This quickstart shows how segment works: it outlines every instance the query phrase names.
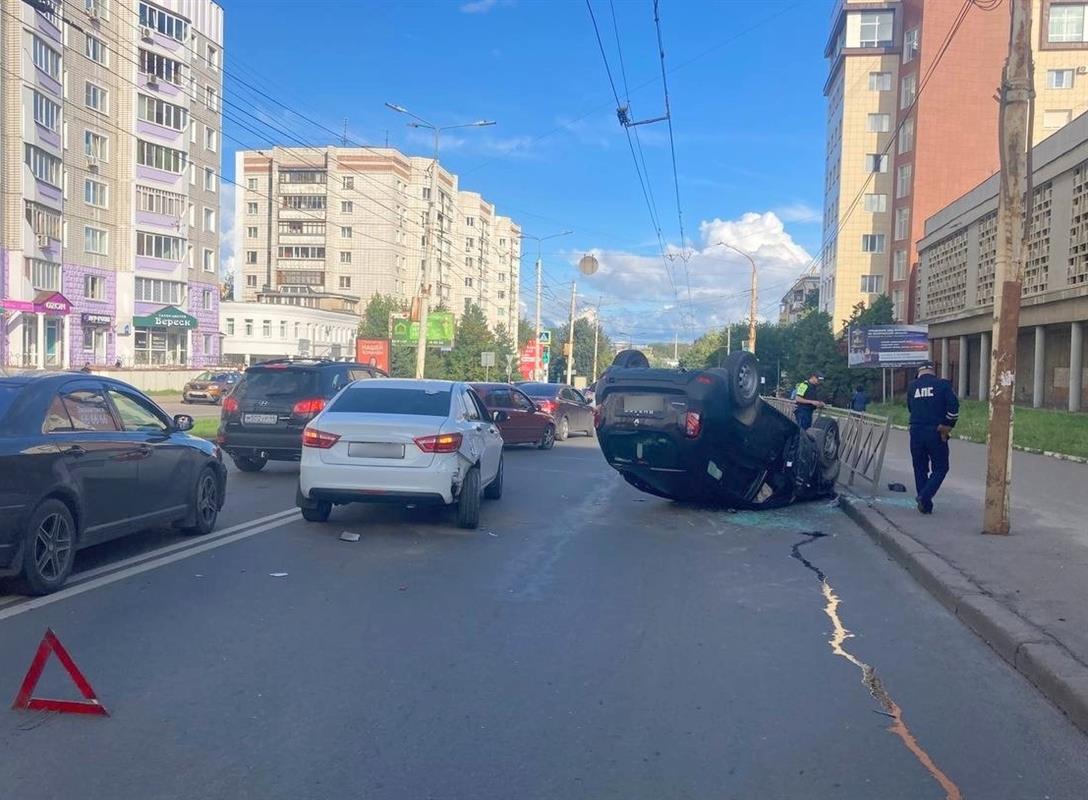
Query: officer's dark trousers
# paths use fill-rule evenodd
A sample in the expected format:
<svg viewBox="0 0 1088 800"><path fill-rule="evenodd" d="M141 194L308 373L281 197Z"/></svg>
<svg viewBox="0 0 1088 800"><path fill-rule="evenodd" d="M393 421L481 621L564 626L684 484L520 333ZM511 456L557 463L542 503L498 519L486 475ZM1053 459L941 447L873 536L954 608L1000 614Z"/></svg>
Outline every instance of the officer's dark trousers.
<svg viewBox="0 0 1088 800"><path fill-rule="evenodd" d="M949 444L941 438L936 426L910 426L910 448L918 498L926 505L930 504L938 491L949 470Z"/></svg>
<svg viewBox="0 0 1088 800"><path fill-rule="evenodd" d="M806 430L811 427L813 419L813 410L812 406L802 404L798 404L795 409L795 419L797 423L802 430Z"/></svg>

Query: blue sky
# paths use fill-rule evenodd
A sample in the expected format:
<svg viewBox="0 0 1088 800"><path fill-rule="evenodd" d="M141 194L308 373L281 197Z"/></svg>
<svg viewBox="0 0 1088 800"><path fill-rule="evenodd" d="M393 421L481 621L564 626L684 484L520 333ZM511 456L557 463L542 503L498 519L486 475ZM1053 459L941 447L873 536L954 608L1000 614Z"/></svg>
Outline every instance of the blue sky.
<svg viewBox="0 0 1088 800"><path fill-rule="evenodd" d="M485 117L499 122L492 128L452 132L443 141L442 162L461 177L461 187L480 192L531 233L546 234L570 227L576 233L545 245L547 316L558 316L580 253L596 253L602 270L578 286L583 297L604 299L602 315L616 334L645 341L677 329L683 339L703 328L745 314L748 262L715 243L727 240L757 255L762 277L761 312L771 315L789 277L800 272L819 247L824 145L823 48L831 4L822 0L697 1L661 0L661 14L687 247L666 274L585 4L571 0L476 0L472 2L263 2L224 0L226 24L227 113L224 172L233 170L233 148L291 142L253 120L263 117L305 143L331 143L347 119L350 140L366 144L390 144L412 154L429 154L429 144L382 104L391 100L443 125ZM660 116L664 102L650 0L614 0L633 118ZM639 130L665 240L679 252L680 243L667 130L662 122ZM626 96L608 1L592 0L619 93ZM528 286L535 245L526 241L523 273ZM258 87L291 109L287 112L240 82ZM325 127L312 125L290 111L298 111Z"/></svg>

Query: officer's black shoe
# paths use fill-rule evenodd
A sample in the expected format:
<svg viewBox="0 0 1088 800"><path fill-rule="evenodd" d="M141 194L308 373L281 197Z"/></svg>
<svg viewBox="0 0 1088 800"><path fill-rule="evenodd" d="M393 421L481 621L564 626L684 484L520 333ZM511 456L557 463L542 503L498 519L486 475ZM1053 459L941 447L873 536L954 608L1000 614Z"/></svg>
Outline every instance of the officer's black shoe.
<svg viewBox="0 0 1088 800"><path fill-rule="evenodd" d="M916 506L919 512L926 515L933 513L933 506L932 502L925 502L920 497L916 499Z"/></svg>

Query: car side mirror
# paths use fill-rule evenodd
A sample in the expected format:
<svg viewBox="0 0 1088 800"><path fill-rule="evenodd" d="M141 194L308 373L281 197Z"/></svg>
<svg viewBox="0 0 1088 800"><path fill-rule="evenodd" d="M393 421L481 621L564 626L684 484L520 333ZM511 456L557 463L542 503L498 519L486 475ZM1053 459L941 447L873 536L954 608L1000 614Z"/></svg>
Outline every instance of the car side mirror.
<svg viewBox="0 0 1088 800"><path fill-rule="evenodd" d="M493 420L497 423L501 423L507 421L509 418L509 414L505 411L499 410L493 411Z"/></svg>
<svg viewBox="0 0 1088 800"><path fill-rule="evenodd" d="M194 420L192 416L184 414L178 414L173 417L173 424L176 430L184 432L191 430L194 426Z"/></svg>

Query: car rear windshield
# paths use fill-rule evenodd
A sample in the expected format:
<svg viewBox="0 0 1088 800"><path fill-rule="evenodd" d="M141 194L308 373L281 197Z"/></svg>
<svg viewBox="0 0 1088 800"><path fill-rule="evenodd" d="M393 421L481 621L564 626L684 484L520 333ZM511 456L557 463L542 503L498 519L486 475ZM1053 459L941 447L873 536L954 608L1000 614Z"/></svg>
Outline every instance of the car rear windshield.
<svg viewBox="0 0 1088 800"><path fill-rule="evenodd" d="M22 385L8 384L0 383L0 420L3 420L7 412L22 389Z"/></svg>
<svg viewBox="0 0 1088 800"><path fill-rule="evenodd" d="M446 417L450 413L451 394L450 390L428 391L421 389L379 388L368 386L364 388L350 389L342 393L329 408L329 412L346 413L370 413Z"/></svg>
<svg viewBox="0 0 1088 800"><path fill-rule="evenodd" d="M257 399L281 397L299 397L318 394L318 376L315 370L291 368L265 368L248 370L235 391L235 396L239 399Z"/></svg>
<svg viewBox="0 0 1088 800"><path fill-rule="evenodd" d="M536 383L534 384L521 384L517 387L525 393L532 397L554 397L558 394L559 386L552 384Z"/></svg>

